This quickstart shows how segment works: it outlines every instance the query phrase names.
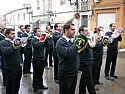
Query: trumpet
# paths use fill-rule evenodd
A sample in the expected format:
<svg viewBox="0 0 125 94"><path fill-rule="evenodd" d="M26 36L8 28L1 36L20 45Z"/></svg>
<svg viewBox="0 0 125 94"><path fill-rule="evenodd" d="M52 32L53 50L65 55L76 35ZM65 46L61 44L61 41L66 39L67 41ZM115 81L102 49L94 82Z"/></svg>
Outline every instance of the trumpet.
<svg viewBox="0 0 125 94"><path fill-rule="evenodd" d="M44 32L40 37L40 41L43 42L45 41L47 36L46 35Z"/></svg>

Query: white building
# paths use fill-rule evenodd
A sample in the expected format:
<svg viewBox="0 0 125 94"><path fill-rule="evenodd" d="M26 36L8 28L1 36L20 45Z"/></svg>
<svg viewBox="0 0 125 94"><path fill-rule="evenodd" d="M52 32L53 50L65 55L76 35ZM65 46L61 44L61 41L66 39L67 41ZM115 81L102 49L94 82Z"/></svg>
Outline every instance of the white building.
<svg viewBox="0 0 125 94"><path fill-rule="evenodd" d="M31 6L25 6L25 7L20 9L14 10L4 15L4 16L6 23L6 27L11 27L17 30L18 30L18 26L21 25L32 24L34 26L38 26L42 28L42 30L45 30L46 25L49 23L51 24L60 23L64 24L65 23L69 20L73 18L77 10L80 14L80 19L78 20L74 19L74 23L76 27L77 31L81 24L87 25L89 28L90 22L90 18L91 14L90 7L90 0L31 0ZM77 6L78 4L78 8Z"/></svg>
<svg viewBox="0 0 125 94"><path fill-rule="evenodd" d="M27 6L29 7L20 8L20 9L13 10L10 12L5 14L4 16L5 24L5 28L11 28L15 29L16 32L19 31L19 26L22 25L26 25L31 23L32 21L32 13L30 12L31 8L31 6Z"/></svg>
<svg viewBox="0 0 125 94"><path fill-rule="evenodd" d="M45 26L49 21L51 24L58 23L63 23L63 24L67 22L69 20L73 18L75 13L76 13L76 10L79 10L81 16L79 20L74 20L75 25L78 30L78 27L82 24L84 24L88 26L89 28L90 22L90 18L91 14L90 7L90 0L36 0L32 0L31 3L32 8L33 12L33 20L38 22L38 23L40 27ZM78 8L77 5L77 1L78 1Z"/></svg>

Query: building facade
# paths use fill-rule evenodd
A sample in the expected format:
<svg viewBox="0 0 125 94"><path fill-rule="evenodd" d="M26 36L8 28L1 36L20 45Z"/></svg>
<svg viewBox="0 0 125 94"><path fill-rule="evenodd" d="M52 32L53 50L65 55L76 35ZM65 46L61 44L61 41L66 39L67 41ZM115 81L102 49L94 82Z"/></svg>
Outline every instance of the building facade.
<svg viewBox="0 0 125 94"><path fill-rule="evenodd" d="M125 15L125 0L92 0L91 5L92 12L91 21L91 30L93 31L95 27L99 26L103 26L105 31L105 32L109 30L109 24L112 23L116 23L117 27L121 27L125 29L125 21L124 23ZM119 47L122 48L124 48L125 46L125 33L122 34L123 39L121 43L119 43Z"/></svg>
<svg viewBox="0 0 125 94"><path fill-rule="evenodd" d="M27 7L22 8L10 11L11 12L7 13L3 16L5 23L4 22L5 26L3 27L7 28L11 28L15 29L16 32L19 31L19 27L20 25L24 25L31 24L32 20L32 14L30 10L31 10L31 6L27 6Z"/></svg>
<svg viewBox="0 0 125 94"><path fill-rule="evenodd" d="M37 22L40 27L44 27L43 29L45 29L45 28L45 24L46 26L49 21L53 26L53 24L58 23L64 24L65 23L69 20L73 18L76 12L79 12L81 17L79 17L81 18L77 20L75 19L73 20L77 30L78 30L78 27L82 24L84 24L88 26L89 28L90 26L90 17L91 13L90 6L90 0L32 0L31 7L32 5L33 13L33 20Z"/></svg>

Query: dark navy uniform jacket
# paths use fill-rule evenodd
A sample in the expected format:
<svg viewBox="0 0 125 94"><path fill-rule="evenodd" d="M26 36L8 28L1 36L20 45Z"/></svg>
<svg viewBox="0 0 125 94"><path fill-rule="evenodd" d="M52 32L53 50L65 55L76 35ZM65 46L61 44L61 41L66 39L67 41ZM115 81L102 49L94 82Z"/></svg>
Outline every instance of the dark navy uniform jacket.
<svg viewBox="0 0 125 94"><path fill-rule="evenodd" d="M122 41L122 39L121 34L118 38L114 39L114 41L112 43L108 44L108 47L118 47L118 41ZM114 32L106 32L106 34L104 35L109 36L109 39L113 33Z"/></svg>
<svg viewBox="0 0 125 94"><path fill-rule="evenodd" d="M38 38L35 36L32 42L33 48L33 58L42 58L40 59L44 60L44 46L46 46L46 42L44 43L40 42Z"/></svg>
<svg viewBox="0 0 125 94"><path fill-rule="evenodd" d="M58 31L55 31L53 34L53 37L54 45L55 47L58 39L61 38L62 34Z"/></svg>
<svg viewBox="0 0 125 94"><path fill-rule="evenodd" d="M5 39L6 40L1 41L0 44L0 49L3 55L4 59L5 68L10 69L8 70L14 71L20 67L21 59L20 49L14 49L11 42L10 41Z"/></svg>
<svg viewBox="0 0 125 94"><path fill-rule="evenodd" d="M59 75L60 73L62 77L68 77L66 76L70 77L71 76L72 77L75 73L75 76L77 72L79 67L79 57L77 52L75 43L74 43L71 45L69 45L68 41L63 37L62 37L57 41L56 48L57 54L59 61Z"/></svg>

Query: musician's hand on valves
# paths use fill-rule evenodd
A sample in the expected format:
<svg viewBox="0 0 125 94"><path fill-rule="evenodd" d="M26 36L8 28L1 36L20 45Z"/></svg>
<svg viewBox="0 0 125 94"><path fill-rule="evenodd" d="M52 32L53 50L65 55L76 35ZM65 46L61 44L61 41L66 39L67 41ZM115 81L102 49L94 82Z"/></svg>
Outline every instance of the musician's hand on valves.
<svg viewBox="0 0 125 94"><path fill-rule="evenodd" d="M18 39L14 39L13 44L13 48L16 49L21 48L21 39L17 38Z"/></svg>

